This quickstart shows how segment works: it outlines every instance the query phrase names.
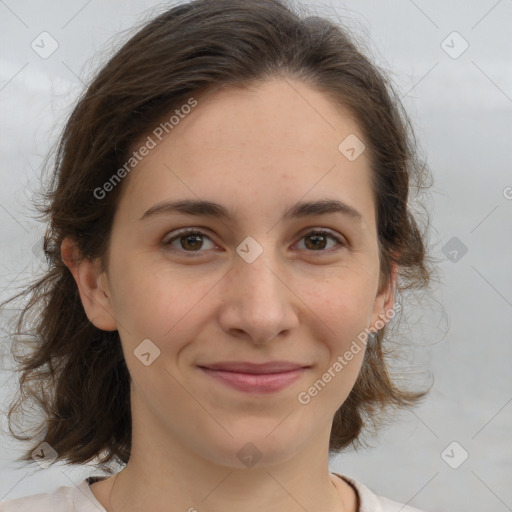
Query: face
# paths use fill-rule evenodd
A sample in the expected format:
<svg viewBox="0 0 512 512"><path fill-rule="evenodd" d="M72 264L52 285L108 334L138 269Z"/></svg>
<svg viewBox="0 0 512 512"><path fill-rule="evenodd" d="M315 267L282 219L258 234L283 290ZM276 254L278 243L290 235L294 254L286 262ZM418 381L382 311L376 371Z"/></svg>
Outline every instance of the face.
<svg viewBox="0 0 512 512"><path fill-rule="evenodd" d="M100 272L93 266L74 270L88 317L102 330L118 329L130 375L133 421L213 462L240 467L239 450L251 441L271 464L286 459L312 443L327 443L334 413L346 399L359 373L365 346L339 369L338 363L361 332L372 326L393 303L391 284L379 290L379 257L369 155L365 152L352 162L339 151L338 146L350 134L364 139L354 119L319 92L298 81L275 79L249 89L222 88L206 96L136 167L123 183L123 191L114 219L106 269ZM302 370L270 377L204 370L220 362L263 362L284 361L299 365ZM175 209L163 204L184 200L214 202L222 208L189 206ZM315 392L308 392L320 378L324 384ZM318 203L317 207L300 208L301 203ZM330 200L331 208L321 208Z"/></svg>

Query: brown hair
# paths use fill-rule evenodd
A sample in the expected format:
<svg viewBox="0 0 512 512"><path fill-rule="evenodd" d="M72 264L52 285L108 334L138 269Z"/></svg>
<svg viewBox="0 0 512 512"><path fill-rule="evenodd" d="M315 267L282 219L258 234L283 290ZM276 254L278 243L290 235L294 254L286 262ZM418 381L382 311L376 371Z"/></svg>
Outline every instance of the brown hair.
<svg viewBox="0 0 512 512"><path fill-rule="evenodd" d="M407 289L427 287L432 273L427 262L426 238L410 208L409 192L414 183L420 189L429 171L418 159L412 127L397 95L386 76L359 51L345 29L324 18L300 15L282 0L197 0L171 8L144 25L100 70L78 102L63 131L56 150L51 178L39 208L50 224L44 239L44 249L49 269L16 297L30 295L16 323L17 347L25 343L31 350L14 356L21 365L20 393L9 409L9 430L16 439L33 442L19 460L31 461L31 452L43 438L57 451L59 459L78 464L98 458L100 467L109 472L108 461L127 463L131 453L130 379L117 330L109 332L96 328L86 316L74 278L61 259L60 248L65 236L76 240L82 257L103 259L108 246L111 225L122 186L122 182L99 200L95 194L130 157L135 143L154 129L165 114L215 88L226 85L241 87L277 76L297 78L322 92L354 115L372 155L373 186L377 208L378 234L382 282L388 282L392 263L398 264L397 294ZM359 438L364 426L377 425L388 406L411 407L425 392L409 392L394 385L388 368L384 326L368 344L360 374L351 393L335 415L329 445L330 452L338 452ZM30 435L15 434L11 426L13 413L21 410L26 400L34 400L45 416ZM31 331L24 316L39 307Z"/></svg>

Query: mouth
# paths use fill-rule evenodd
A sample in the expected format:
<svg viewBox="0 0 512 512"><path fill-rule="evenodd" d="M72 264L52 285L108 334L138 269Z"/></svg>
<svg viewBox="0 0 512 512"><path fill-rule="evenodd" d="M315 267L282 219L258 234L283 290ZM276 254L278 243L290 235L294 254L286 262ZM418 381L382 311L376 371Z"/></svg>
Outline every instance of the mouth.
<svg viewBox="0 0 512 512"><path fill-rule="evenodd" d="M309 366L283 361L276 361L267 363L260 364L245 362L231 362L217 363L206 366L198 366L204 373L222 384L241 391L251 393L269 393L276 392L285 388L290 385L302 376Z"/></svg>

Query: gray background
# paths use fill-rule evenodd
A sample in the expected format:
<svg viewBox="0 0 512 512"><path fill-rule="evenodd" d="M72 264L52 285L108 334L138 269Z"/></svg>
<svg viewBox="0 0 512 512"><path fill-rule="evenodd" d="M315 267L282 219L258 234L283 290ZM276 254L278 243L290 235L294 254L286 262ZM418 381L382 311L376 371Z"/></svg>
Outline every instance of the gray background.
<svg viewBox="0 0 512 512"><path fill-rule="evenodd" d="M435 184L423 201L431 215L430 251L438 263L439 280L430 295L410 304L404 297L410 319L404 341L411 344L405 376L434 381L430 396L418 409L398 415L395 423L370 442L373 447L341 454L331 460L331 470L359 479L376 492L427 511L512 511L510 419L512 415L511 359L512 297L512 173L510 145L512 130L512 74L511 1L401 1L385 2L303 2L314 11L343 21L366 46L366 52L390 74L414 123L417 137L434 175ZM1 127L0 222L0 300L8 297L43 264L37 247L45 228L30 216L30 197L39 184L40 165L88 78L124 35L113 36L159 11L167 4L138 0L48 2L0 0L0 38L2 45L0 76ZM21 447L6 435L6 418L1 413L0 500L50 490L60 485L73 485L93 472L92 468L58 465L42 470L34 463L24 466L13 464ZM43 30L49 32L59 45L53 54L44 60L30 46ZM6 355L0 375L0 399L4 407L16 383ZM15 312L2 310L2 323ZM5 336L0 347L7 352ZM460 54L466 40L469 47Z"/></svg>

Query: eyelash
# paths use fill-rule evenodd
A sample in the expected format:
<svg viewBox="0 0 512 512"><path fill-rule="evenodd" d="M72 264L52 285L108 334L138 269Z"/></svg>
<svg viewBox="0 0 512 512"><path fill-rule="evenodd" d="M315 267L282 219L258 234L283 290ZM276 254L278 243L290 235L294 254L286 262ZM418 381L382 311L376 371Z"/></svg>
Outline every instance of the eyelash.
<svg viewBox="0 0 512 512"><path fill-rule="evenodd" d="M211 239L208 235L194 228L185 228L172 237L162 242L165 247L170 246L175 241L187 235L197 235ZM345 247L346 245L342 239L334 234L330 231L323 229L315 229L305 234L301 237L301 241L305 237L317 235L325 236L335 241L338 246ZM188 251L181 249L168 248L174 252L185 253L189 257L198 257L205 252L204 250L192 251ZM332 250L327 249L316 251L309 251L305 249L307 252L314 253L320 253L320 255L331 252Z"/></svg>

